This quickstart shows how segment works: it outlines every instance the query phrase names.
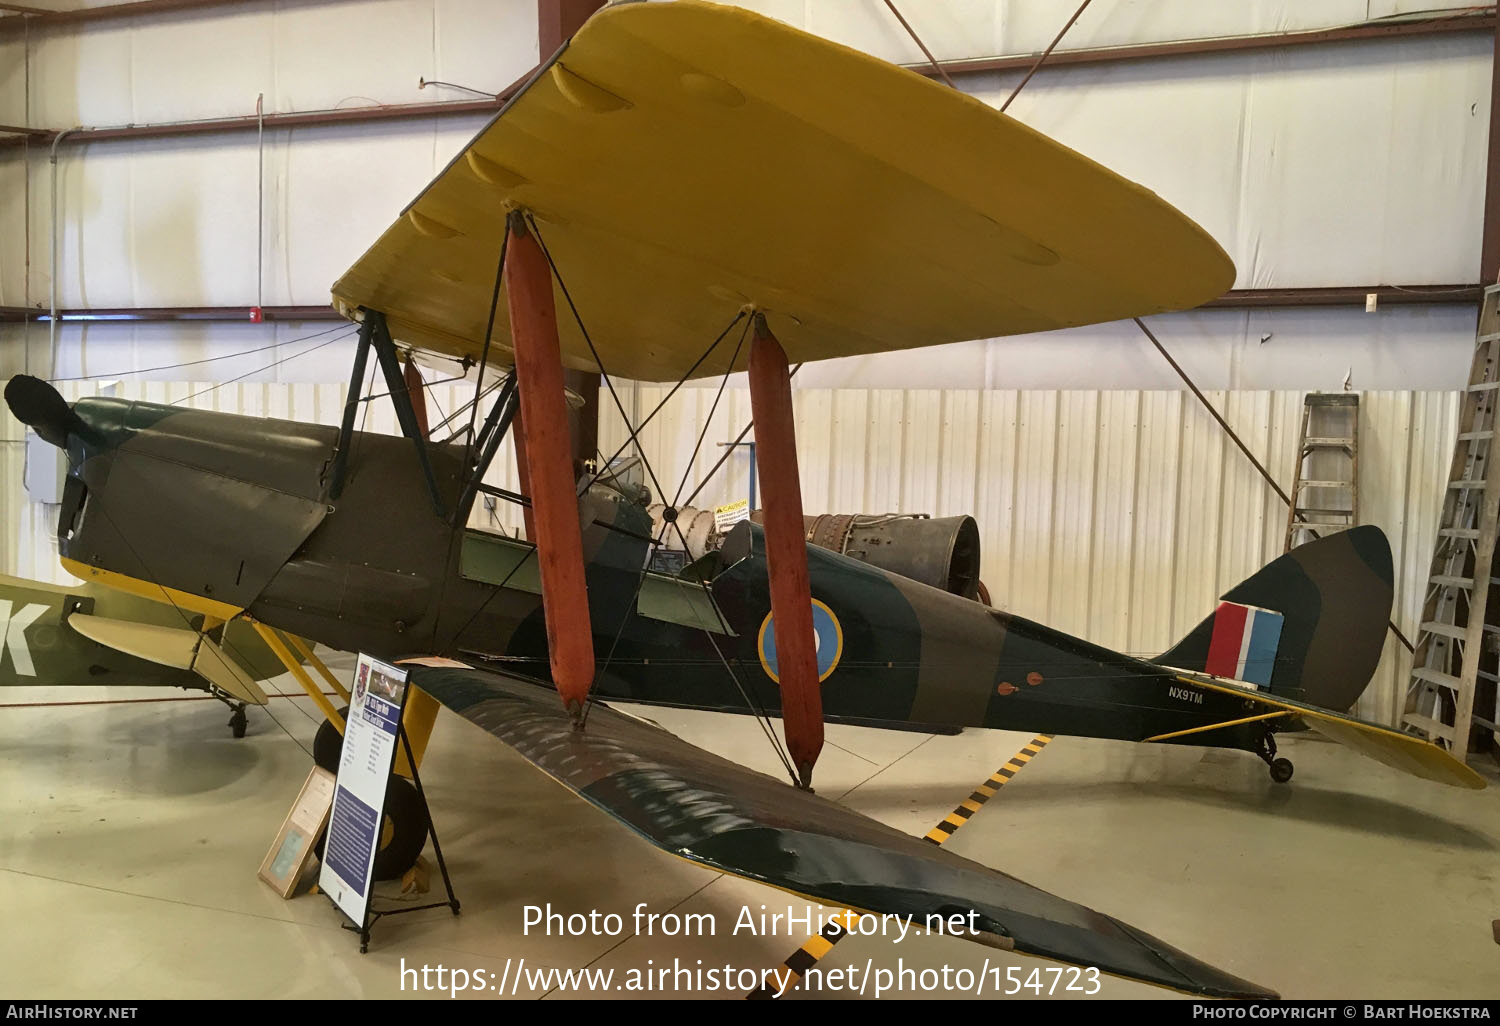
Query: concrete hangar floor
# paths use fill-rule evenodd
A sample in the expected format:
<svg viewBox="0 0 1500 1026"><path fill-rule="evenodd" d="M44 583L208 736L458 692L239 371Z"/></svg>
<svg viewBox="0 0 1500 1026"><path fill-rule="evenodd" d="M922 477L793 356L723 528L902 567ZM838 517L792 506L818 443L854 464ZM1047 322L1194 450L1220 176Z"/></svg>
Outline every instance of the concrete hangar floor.
<svg viewBox="0 0 1500 1026"><path fill-rule="evenodd" d="M482 970L520 997L573 997L536 971L588 967L623 974L669 966L763 971L776 968L809 937L801 926L734 930L744 912L808 912L805 900L699 868L660 852L541 775L486 732L450 714L441 715L421 772L463 912L426 911L377 923L367 955L323 895L281 899L255 873L308 770L317 717L307 698L278 699L251 714L248 736L232 739L222 705L155 689L19 688L0 693L0 894L9 928L0 932L0 960L10 995L30 998L447 997L448 990L422 990L411 968ZM1482 793L1428 785L1315 739L1283 742L1297 769L1291 785L1272 785L1258 759L1230 752L1057 737L948 842L952 850L1136 925L1211 963L1291 997L1490 998L1500 991L1500 964L1491 923L1500 913L1500 778ZM832 726L818 772L818 791L891 825L921 835L1032 739L1023 733L972 730L950 737ZM819 969L877 970L1016 967L1021 981L1052 964L948 937L847 936L819 961ZM695 743L770 773L777 767L751 718L632 708ZM618 913L620 935L547 936L525 923L528 904L563 914ZM690 912L711 914L715 936L661 936ZM1165 997L1170 992L1101 976L1103 997ZM636 934L632 915L639 904L662 917L652 935ZM652 996L741 997L741 989L651 991ZM958 991L911 991L894 996L963 997ZM848 997L796 990L791 998ZM294 690L289 677L266 689ZM491 988L461 996L494 998Z"/></svg>

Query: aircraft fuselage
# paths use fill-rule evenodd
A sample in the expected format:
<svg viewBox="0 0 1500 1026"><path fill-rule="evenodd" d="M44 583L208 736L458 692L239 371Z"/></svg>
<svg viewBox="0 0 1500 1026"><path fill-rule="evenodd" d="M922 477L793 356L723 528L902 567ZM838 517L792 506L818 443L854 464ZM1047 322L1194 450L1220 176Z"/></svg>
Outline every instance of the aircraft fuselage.
<svg viewBox="0 0 1500 1026"><path fill-rule="evenodd" d="M70 477L58 532L61 554L74 573L154 582L216 614L235 611L329 646L390 659L416 655L479 656L545 681L548 671L546 635L531 545L488 532L455 527L424 500L426 486L407 439L359 432L353 435L346 486L335 500L327 484L339 433L329 427L109 399L83 399L72 408L82 426L69 435ZM1191 687L1167 668L1119 654L1036 623L906 579L824 549L808 548L825 716L830 720L922 728L987 727L1137 740L1237 718L1242 705L1235 697ZM779 701L762 535L756 525L740 524L716 557L690 568L706 581L645 572L652 523L643 506L598 484L580 496L598 697L728 711L778 710ZM428 443L427 452L447 510L461 493L462 447ZM1188 737L1190 742L1251 749L1260 735L1255 729L1230 727Z"/></svg>

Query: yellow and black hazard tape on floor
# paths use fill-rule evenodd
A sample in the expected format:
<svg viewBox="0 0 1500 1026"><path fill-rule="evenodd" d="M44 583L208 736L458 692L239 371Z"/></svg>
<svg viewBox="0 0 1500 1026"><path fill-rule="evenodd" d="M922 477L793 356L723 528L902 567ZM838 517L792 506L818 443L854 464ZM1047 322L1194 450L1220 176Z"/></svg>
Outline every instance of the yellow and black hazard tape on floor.
<svg viewBox="0 0 1500 1026"><path fill-rule="evenodd" d="M1051 735L1038 735L985 782L974 791L947 816L925 835L924 839L936 845L941 845L991 798L1052 740Z"/></svg>
<svg viewBox="0 0 1500 1026"><path fill-rule="evenodd" d="M746 994L748 1000L769 1000L785 993L797 984L814 965L848 932L852 920L856 914L851 910L846 910L827 923L819 933L811 937L788 958L773 976L774 984L768 983Z"/></svg>
<svg viewBox="0 0 1500 1026"><path fill-rule="evenodd" d="M847 933L856 914L850 909L830 920L817 935L812 936L792 954L774 974L774 983L768 983L747 993L746 998L752 1000L771 1000L790 991L823 956ZM930 831L923 839L940 846L1028 763L1054 738L1050 735L1038 735Z"/></svg>

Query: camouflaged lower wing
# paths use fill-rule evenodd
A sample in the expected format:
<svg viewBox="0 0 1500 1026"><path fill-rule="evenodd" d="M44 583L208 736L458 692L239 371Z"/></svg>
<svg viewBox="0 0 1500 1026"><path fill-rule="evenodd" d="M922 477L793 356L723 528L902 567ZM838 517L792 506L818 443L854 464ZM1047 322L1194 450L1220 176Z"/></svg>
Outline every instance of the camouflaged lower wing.
<svg viewBox="0 0 1500 1026"><path fill-rule="evenodd" d="M585 731L576 731L551 686L483 670L415 665L409 680L448 708L493 733L550 776L664 850L707 867L793 892L825 905L911 917L919 927L929 914L977 913L980 942L1204 996L1254 998L1275 997L1272 992L1206 964L1118 920L1053 895L778 780L713 755L652 724L600 704L591 710Z"/></svg>

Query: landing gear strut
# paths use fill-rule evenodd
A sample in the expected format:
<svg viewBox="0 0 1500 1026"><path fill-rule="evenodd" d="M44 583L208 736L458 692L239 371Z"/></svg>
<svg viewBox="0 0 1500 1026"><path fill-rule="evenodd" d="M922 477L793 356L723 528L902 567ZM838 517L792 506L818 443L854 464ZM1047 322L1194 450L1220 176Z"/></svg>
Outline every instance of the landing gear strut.
<svg viewBox="0 0 1500 1026"><path fill-rule="evenodd" d="M1277 757L1277 747L1273 732L1268 730L1259 737L1255 753L1268 765L1271 778L1275 783L1285 783L1291 780L1295 768L1289 759Z"/></svg>
<svg viewBox="0 0 1500 1026"><path fill-rule="evenodd" d="M235 738L243 738L246 734L248 722L246 714L246 703L230 697L216 688L209 688L208 692L210 696L224 703L231 711L231 716L227 724Z"/></svg>

